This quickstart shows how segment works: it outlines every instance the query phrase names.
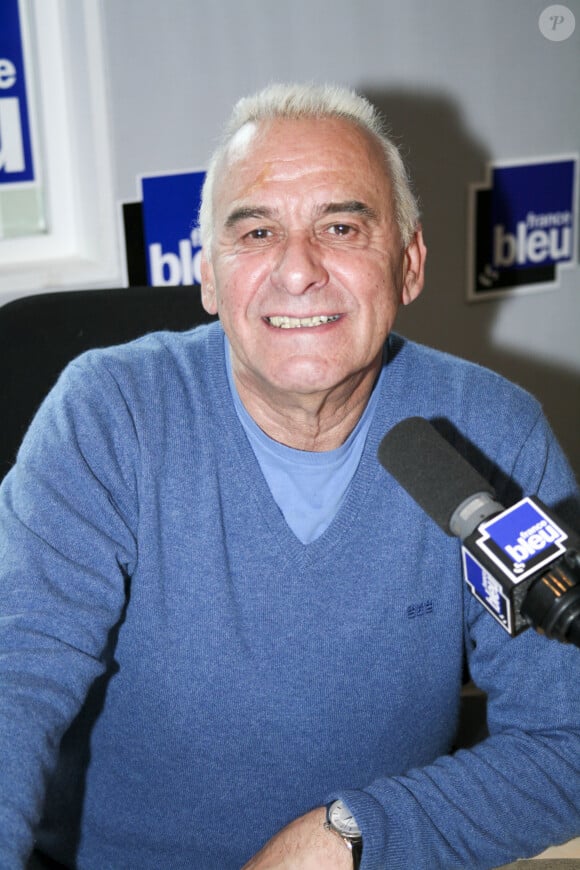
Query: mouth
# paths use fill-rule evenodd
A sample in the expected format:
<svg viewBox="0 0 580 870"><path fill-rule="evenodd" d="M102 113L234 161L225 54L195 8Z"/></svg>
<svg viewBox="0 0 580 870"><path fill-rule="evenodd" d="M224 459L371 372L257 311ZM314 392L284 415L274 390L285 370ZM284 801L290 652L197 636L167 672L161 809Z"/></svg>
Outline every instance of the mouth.
<svg viewBox="0 0 580 870"><path fill-rule="evenodd" d="M334 315L319 315L303 318L298 318L286 316L273 316L265 318L266 322L273 327L282 329L311 328L337 321L340 317L339 313Z"/></svg>

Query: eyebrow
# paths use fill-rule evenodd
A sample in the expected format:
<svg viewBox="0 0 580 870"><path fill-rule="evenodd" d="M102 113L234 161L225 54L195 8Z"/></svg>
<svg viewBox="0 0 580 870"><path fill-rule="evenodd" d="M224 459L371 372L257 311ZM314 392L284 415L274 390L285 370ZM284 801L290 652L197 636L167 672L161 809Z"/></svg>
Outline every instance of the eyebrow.
<svg viewBox="0 0 580 870"><path fill-rule="evenodd" d="M377 220L378 216L376 210L362 202L355 200L350 200L342 202L332 202L323 206L321 210L321 215L330 215L340 213L358 214L371 220Z"/></svg>
<svg viewBox="0 0 580 870"><path fill-rule="evenodd" d="M254 219L271 218L273 214L272 210L266 207L242 206L232 211L228 216L225 222L225 227L230 228L242 221L248 219Z"/></svg>
<svg viewBox="0 0 580 870"><path fill-rule="evenodd" d="M331 202L323 205L320 209L321 216L325 216L342 213L358 214L371 220L377 220L378 216L376 210L358 200L348 200L341 202ZM225 228L231 228L241 221L249 219L271 219L275 213L267 207L251 206L241 206L230 213L225 222Z"/></svg>

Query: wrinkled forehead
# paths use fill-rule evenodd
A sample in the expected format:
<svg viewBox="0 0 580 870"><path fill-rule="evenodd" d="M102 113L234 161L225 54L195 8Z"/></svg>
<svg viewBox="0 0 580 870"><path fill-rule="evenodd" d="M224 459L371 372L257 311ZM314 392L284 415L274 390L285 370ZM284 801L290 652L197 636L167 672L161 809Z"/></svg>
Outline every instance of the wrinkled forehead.
<svg viewBox="0 0 580 870"><path fill-rule="evenodd" d="M358 124L348 119L332 117L278 118L247 122L234 134L223 154L216 176L217 195L229 199L233 188L252 179L263 181L281 177L286 180L305 175L308 169L315 171L327 170L329 174L334 170L343 172L346 166L351 178L364 178L376 186L391 188L391 176L382 145L376 137Z"/></svg>

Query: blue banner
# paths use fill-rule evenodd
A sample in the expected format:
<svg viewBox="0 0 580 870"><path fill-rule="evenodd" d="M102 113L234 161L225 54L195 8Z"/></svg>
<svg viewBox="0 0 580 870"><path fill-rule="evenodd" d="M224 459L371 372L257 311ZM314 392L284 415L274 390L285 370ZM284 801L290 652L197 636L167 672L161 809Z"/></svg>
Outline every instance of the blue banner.
<svg viewBox="0 0 580 870"><path fill-rule="evenodd" d="M575 156L546 158L533 162L512 163L490 167L490 184L472 187L472 212L473 222L470 263L470 298L481 298L512 289L556 284L559 267L574 264L576 254L577 218L576 196L578 160Z"/></svg>
<svg viewBox="0 0 580 870"><path fill-rule="evenodd" d="M200 268L201 246L199 229L197 223L201 192L205 176L203 170L183 173L166 174L142 178L142 215L147 273L147 283L154 286L171 285L187 285L200 283Z"/></svg>
<svg viewBox="0 0 580 870"><path fill-rule="evenodd" d="M34 181L34 171L31 136L25 73L21 25L18 0L1 0L0 5L0 185L4 186L18 183Z"/></svg>
<svg viewBox="0 0 580 870"><path fill-rule="evenodd" d="M530 269L540 264L549 265L571 261L574 253L574 216L575 160L569 159L516 166L495 168L493 172L491 211L491 223L493 235L492 265L496 268Z"/></svg>

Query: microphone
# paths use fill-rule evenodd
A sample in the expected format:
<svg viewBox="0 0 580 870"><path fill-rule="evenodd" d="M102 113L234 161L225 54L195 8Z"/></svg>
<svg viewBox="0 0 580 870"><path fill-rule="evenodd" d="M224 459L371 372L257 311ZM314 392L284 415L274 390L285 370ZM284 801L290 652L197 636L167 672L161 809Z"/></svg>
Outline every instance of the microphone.
<svg viewBox="0 0 580 870"><path fill-rule="evenodd" d="M512 637L531 626L548 637L580 647L580 538L571 531L536 497L526 497L507 509L497 501L494 489L437 431L429 421L421 417L410 417L395 425L383 438L378 449L378 458L382 465L446 534L461 538L464 578L471 592Z"/></svg>

